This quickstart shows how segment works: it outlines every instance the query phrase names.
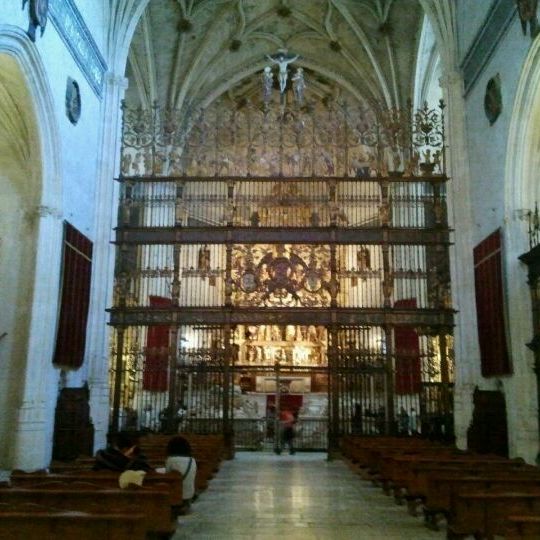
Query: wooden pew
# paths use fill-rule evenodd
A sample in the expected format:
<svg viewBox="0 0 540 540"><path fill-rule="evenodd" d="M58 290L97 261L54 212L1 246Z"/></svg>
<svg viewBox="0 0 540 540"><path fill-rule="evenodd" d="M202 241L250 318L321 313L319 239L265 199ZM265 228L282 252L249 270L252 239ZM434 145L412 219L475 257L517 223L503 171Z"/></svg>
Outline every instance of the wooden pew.
<svg viewBox="0 0 540 540"><path fill-rule="evenodd" d="M51 464L50 472L56 474L77 474L85 472L102 472L100 471L91 471L90 469L94 461L88 462L76 462L65 463L61 464L57 463ZM207 489L209 481L214 475L214 473L210 466L206 465L205 462L200 461L195 458L197 465L197 472L195 482L196 491L199 493ZM150 466L155 469L164 467L164 461L151 461ZM153 474L160 474L158 473L150 473Z"/></svg>
<svg viewBox="0 0 540 540"><path fill-rule="evenodd" d="M77 462L62 464L55 463L51 465L50 472L56 474L78 474L84 472L102 472L100 471L90 471L89 469L93 463L93 462ZM208 486L209 480L214 476L213 467L206 465L205 461L200 461L195 458L197 465L197 472L195 482L195 487L197 492L203 492ZM164 467L164 461L151 461L150 463L151 467L155 469ZM160 474L158 473L150 473L153 474Z"/></svg>
<svg viewBox="0 0 540 540"><path fill-rule="evenodd" d="M344 455L354 463L354 468L365 479L381 484L388 495L393 484L391 478L395 475L393 457L402 457L406 455L435 455L439 456L443 453L453 453L458 452L452 447L446 446L423 439L413 438L382 437L380 441L376 438L346 437L342 444Z"/></svg>
<svg viewBox="0 0 540 540"><path fill-rule="evenodd" d="M179 433L178 436L184 437L190 444L192 448L192 455L198 461L212 462L214 473L218 470L224 454L224 441L222 436L218 435L200 435L188 433ZM168 435L148 435L140 439L139 444L144 454L150 459L165 460L167 443L172 436Z"/></svg>
<svg viewBox="0 0 540 540"><path fill-rule="evenodd" d="M35 508L27 509L15 506L8 508L0 508L0 540L46 540L50 539L77 540L145 540L146 536L145 519L144 515L131 513L114 513L92 514L82 512L64 511L55 510L48 507L42 507L41 511Z"/></svg>
<svg viewBox="0 0 540 540"><path fill-rule="evenodd" d="M509 516L508 518L504 536L506 540L538 540L540 537L540 516L528 516Z"/></svg>
<svg viewBox="0 0 540 540"><path fill-rule="evenodd" d="M403 494L414 516L417 501L423 502L427 495L429 478L441 470L460 471L463 476L478 474L482 472L511 470L520 471L530 470L522 460L511 460L497 456L483 456L476 454L467 454L456 456L443 456L439 458L420 456L416 459L410 459L410 455L402 459L395 459L401 465L399 470L393 480L397 499Z"/></svg>
<svg viewBox="0 0 540 540"><path fill-rule="evenodd" d="M524 492L540 490L540 470L533 474L529 471L521 471L514 469L498 470L494 469L470 471L464 474L462 470L451 470L447 469L437 473L433 473L428 479L428 485L424 508L425 524L437 531L437 519L439 515L446 517L450 514L452 498L461 493L474 492Z"/></svg>
<svg viewBox="0 0 540 540"><path fill-rule="evenodd" d="M491 538L495 535L504 535L508 526L508 517L515 515L538 515L540 511L540 489L529 493L513 492L504 492L496 493L490 492L460 493L452 498L450 513L448 517L447 539L460 539L472 534L477 538Z"/></svg>
<svg viewBox="0 0 540 540"><path fill-rule="evenodd" d="M104 489L90 483L79 484L75 483L62 485L60 490L57 485L42 486L38 489L25 489L13 487L0 489L0 503L13 504L33 503L44 506L50 506L61 511L73 511L91 514L109 514L112 508L117 514L143 514L145 530L166 536L170 535L174 529L169 502L169 494L167 490L149 490L145 488L113 489Z"/></svg>
<svg viewBox="0 0 540 540"><path fill-rule="evenodd" d="M208 487L208 483L218 470L224 454L224 440L222 435L203 435L188 433L179 433L178 436L184 437L190 444L192 448L192 454L197 463L196 490L200 492ZM151 462L164 462L166 458L166 449L168 441L175 435L154 434L141 437L139 444L143 454L147 456Z"/></svg>
<svg viewBox="0 0 540 540"><path fill-rule="evenodd" d="M197 472L195 482L195 488L197 492L202 492L208 487L208 483L219 469L224 453L224 440L222 435L202 435L186 433L179 434L187 439L192 447L192 453L197 465ZM165 466L167 442L175 435L153 434L144 436L139 439L139 445L149 464L153 468L161 468ZM72 462L52 462L50 468L51 472L64 474L86 469L91 469L95 462L94 458L84 457Z"/></svg>
<svg viewBox="0 0 540 540"><path fill-rule="evenodd" d="M424 463L454 462L472 460L473 456L464 452L458 451L452 448L440 449L427 448L412 450L383 452L380 457L381 461L380 468L380 474L381 480L387 489L397 487L402 488L406 486L407 482L414 481L414 468L418 465Z"/></svg>
<svg viewBox="0 0 540 540"><path fill-rule="evenodd" d="M109 471L99 471L77 470L68 474L47 473L43 471L28 473L20 471L14 471L11 476L10 481L12 486L23 488L39 488L41 484L53 482L57 482L62 484L69 483L91 482L92 484L96 484L100 487L115 489L119 488L118 480L120 473ZM171 508L182 504L182 478L179 472L172 472L164 474L149 472L144 476L143 485L149 489L162 489L166 486L169 493L169 500Z"/></svg>
<svg viewBox="0 0 540 540"><path fill-rule="evenodd" d="M413 451L421 451L425 449L441 448L441 446L425 440L416 438L384 438L380 441L376 441L372 439L365 439L357 438L360 440L354 440L348 439L342 446L344 455L355 462L357 462L360 466L374 470L379 470L383 458L383 454L394 453L401 453Z"/></svg>

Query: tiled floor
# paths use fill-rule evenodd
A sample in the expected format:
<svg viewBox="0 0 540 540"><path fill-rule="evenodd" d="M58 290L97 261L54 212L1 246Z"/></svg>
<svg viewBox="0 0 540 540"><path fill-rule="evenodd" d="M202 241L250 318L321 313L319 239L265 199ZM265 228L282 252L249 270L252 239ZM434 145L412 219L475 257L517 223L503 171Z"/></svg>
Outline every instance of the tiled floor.
<svg viewBox="0 0 540 540"><path fill-rule="evenodd" d="M293 456L242 452L237 454L235 460L224 462L218 475L211 481L209 489L194 503L191 515L182 516L173 540L191 539L224 540L234 539L325 540L398 540L435 540L444 538L445 534L430 531L423 526L421 518L410 517L404 506L398 506L378 488L356 476L341 460L327 462L323 453L298 453Z"/></svg>

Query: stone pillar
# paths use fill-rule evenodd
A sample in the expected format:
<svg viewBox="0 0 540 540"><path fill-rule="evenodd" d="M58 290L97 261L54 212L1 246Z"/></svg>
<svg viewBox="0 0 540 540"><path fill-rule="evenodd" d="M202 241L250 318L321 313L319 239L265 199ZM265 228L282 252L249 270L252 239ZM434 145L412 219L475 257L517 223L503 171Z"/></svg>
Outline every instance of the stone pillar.
<svg viewBox="0 0 540 540"><path fill-rule="evenodd" d="M461 73L457 70L445 72L440 81L447 107L447 119L446 128L448 151L448 171L451 178L448 184L448 209L451 220L450 226L455 227L454 242L450 254L452 292L453 306L457 310L455 332L455 356L456 360L455 373L454 408L456 441L460 448L466 447L466 434L472 415L472 395L475 385L480 379L480 358L477 329L474 276L472 231L474 223L470 201L470 177L463 81Z"/></svg>
<svg viewBox="0 0 540 540"><path fill-rule="evenodd" d="M109 386L108 382L110 329L107 325L107 316L106 309L111 306L115 255L115 247L110 243L113 238L113 228L116 223L119 187L114 178L119 169L121 126L120 108L127 84L125 77L110 73L106 75L101 118L100 149L96 182L94 248L93 257L91 295L88 323L86 356L88 363L91 414L95 432L94 449L105 446L109 420Z"/></svg>
<svg viewBox="0 0 540 540"><path fill-rule="evenodd" d="M49 465L52 452L52 441L54 425L54 412L56 403L58 374L52 363L54 353L58 307L58 289L62 248L62 225L60 211L51 207L41 206L36 210L37 226L37 245L35 263L35 268L28 268L35 271L34 289L30 311L29 336L24 375L13 440L11 463L13 467L28 470L43 468Z"/></svg>
<svg viewBox="0 0 540 540"><path fill-rule="evenodd" d="M525 345L533 340L535 332L531 323L532 311L530 293L527 284L528 278L526 265L517 258L529 250L525 211L515 211L514 215L506 216L504 231L504 260L506 279L506 297L508 334L510 338L508 343L509 353L512 360L513 376L501 379L502 387L504 391L507 411L509 441L509 455L521 457L533 464L539 452L537 377L534 370L534 353Z"/></svg>

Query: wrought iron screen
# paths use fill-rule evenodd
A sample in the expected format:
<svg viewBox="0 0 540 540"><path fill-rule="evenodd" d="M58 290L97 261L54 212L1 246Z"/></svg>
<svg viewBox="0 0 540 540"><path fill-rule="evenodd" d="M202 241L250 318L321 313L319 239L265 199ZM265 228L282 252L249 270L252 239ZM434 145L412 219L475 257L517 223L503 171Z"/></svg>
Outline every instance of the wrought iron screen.
<svg viewBox="0 0 540 540"><path fill-rule="evenodd" d="M225 433L231 445L259 448L277 438L271 417L276 405L296 409L305 447L320 447L322 437L334 445L343 433L374 435L384 433L447 435L451 429L453 364L451 331L453 324L448 256L450 240L446 208L444 106L437 110L371 112L342 105L286 108L278 111L250 106L232 109L220 101L203 112L125 109L118 221L114 304L110 311L115 334L111 356L112 428Z"/></svg>
<svg viewBox="0 0 540 540"><path fill-rule="evenodd" d="M361 326L341 327L336 331L337 349L330 375L333 380L331 385L334 396L332 400L333 416L339 417L339 434L382 435L390 432L406 436L421 434L441 438L452 437L452 399L453 363L452 338L445 334L434 335L423 334L412 326L404 325L391 329L374 326Z"/></svg>

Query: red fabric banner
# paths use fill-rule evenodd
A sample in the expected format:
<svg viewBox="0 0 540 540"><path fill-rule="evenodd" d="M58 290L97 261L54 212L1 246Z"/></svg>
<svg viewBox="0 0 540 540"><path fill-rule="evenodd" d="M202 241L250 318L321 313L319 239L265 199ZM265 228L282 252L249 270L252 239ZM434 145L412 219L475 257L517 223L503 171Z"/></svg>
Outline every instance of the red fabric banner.
<svg viewBox="0 0 540 540"><path fill-rule="evenodd" d="M502 270L502 244L500 230L496 230L474 248L475 289L478 331L481 359L481 370L483 376L497 376L510 374L512 370L507 347L504 316L504 304Z"/></svg>
<svg viewBox="0 0 540 540"><path fill-rule="evenodd" d="M168 387L169 342L170 327L167 325L158 325L156 326L149 326L147 331L146 352L146 356L143 371L143 390L159 392L167 391ZM170 307L172 303L171 299L157 296L150 296L149 301L150 307Z"/></svg>
<svg viewBox="0 0 540 540"><path fill-rule="evenodd" d="M287 410L293 413L299 411L303 404L303 396L296 394L280 394L280 407L281 411ZM267 411L271 406L275 406L275 394L267 395Z"/></svg>
<svg viewBox="0 0 540 540"><path fill-rule="evenodd" d="M395 356L396 361L395 370L395 393L400 395L420 393L421 388L421 366L419 340L416 330L410 326L402 325L395 327L394 332ZM407 299L397 300L394 305L395 309L413 309L417 307L416 299Z"/></svg>
<svg viewBox="0 0 540 540"><path fill-rule="evenodd" d="M62 286L59 322L56 341L55 353L53 361L55 365L72 368L78 368L82 366L84 359L91 279L92 261L92 242L69 223L65 221L62 272Z"/></svg>

